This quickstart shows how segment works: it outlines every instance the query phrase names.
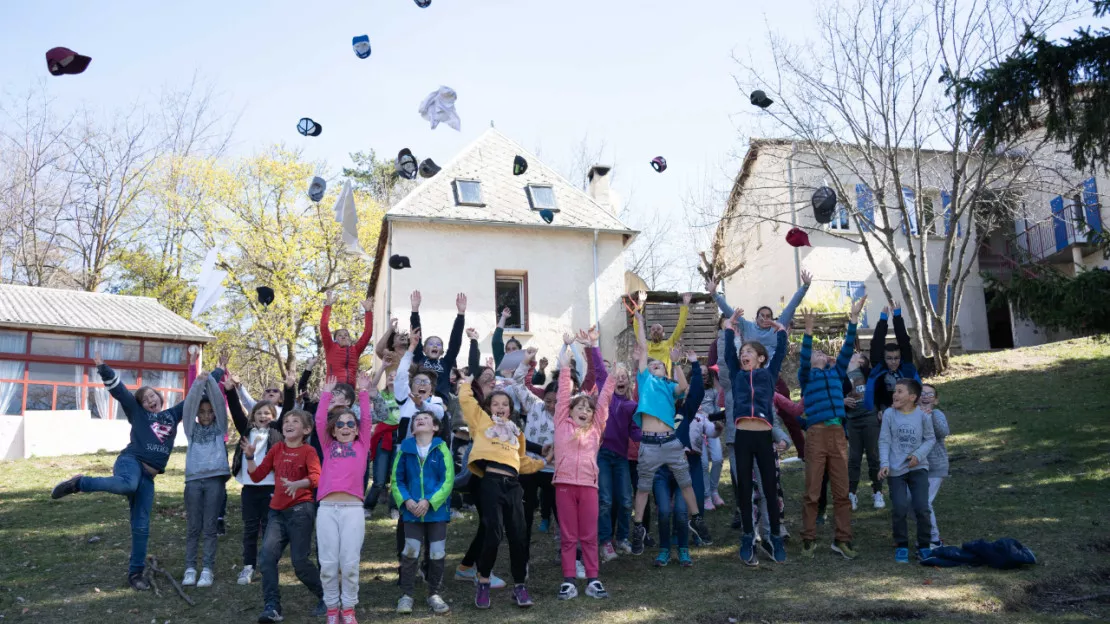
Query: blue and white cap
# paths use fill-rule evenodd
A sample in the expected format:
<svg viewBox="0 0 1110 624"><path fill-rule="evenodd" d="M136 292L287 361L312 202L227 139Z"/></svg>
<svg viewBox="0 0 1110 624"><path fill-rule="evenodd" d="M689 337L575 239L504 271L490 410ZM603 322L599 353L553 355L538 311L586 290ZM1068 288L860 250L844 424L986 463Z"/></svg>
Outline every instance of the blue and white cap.
<svg viewBox="0 0 1110 624"><path fill-rule="evenodd" d="M353 37L352 44L356 56L360 59L367 59L371 54L371 47L368 35L362 35Z"/></svg>
<svg viewBox="0 0 1110 624"><path fill-rule="evenodd" d="M319 202L323 198L326 191L326 181L322 178L316 175L313 179L308 190L308 194L312 202Z"/></svg>

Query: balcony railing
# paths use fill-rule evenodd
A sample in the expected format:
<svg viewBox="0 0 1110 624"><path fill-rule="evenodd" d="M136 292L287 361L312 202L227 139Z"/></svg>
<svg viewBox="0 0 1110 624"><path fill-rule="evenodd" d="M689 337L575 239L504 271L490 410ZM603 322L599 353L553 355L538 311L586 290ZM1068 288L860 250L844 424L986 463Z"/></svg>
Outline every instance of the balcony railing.
<svg viewBox="0 0 1110 624"><path fill-rule="evenodd" d="M1043 261L1068 250L1074 245L1088 245L1087 239L1088 227L1084 224L1076 222L1064 215L1052 217L1021 230L1016 233L1015 241L1019 255L1027 258L1032 261Z"/></svg>

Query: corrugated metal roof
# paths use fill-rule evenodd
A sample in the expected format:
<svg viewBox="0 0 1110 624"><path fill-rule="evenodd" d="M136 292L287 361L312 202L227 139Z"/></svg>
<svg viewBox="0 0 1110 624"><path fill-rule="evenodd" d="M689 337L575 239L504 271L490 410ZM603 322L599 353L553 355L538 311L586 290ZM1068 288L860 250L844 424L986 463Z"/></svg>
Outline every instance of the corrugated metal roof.
<svg viewBox="0 0 1110 624"><path fill-rule="evenodd" d="M145 338L153 338L207 343L215 340L214 336L174 313L152 298L14 285L0 285L0 328L67 331Z"/></svg>

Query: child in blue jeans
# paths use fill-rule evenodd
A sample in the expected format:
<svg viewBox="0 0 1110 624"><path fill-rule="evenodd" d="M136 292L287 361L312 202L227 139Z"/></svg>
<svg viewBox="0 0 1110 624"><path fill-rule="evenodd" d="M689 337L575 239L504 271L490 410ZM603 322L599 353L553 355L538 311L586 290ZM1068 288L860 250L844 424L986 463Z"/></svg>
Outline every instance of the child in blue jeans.
<svg viewBox="0 0 1110 624"><path fill-rule="evenodd" d="M78 492L108 492L128 497L132 542L128 576L129 586L138 591L150 589L143 577L150 525L150 514L153 504L155 476L163 473L173 448L178 426L184 415L184 401L168 409L164 409L164 400L161 394L153 388L144 386L132 393L122 384L118 375L104 363L97 345L92 354L99 373L110 394L118 401L131 425L130 442L117 458L113 468L113 477L98 478L76 475L54 487L51 495L54 500ZM192 385L186 398L197 401L206 388L206 380L200 379ZM211 373L213 379L219 380L224 372L218 369Z"/></svg>
<svg viewBox="0 0 1110 624"><path fill-rule="evenodd" d="M895 558L898 563L909 563L907 516L911 506L916 517L918 557L923 560L929 557L932 527L929 503L929 455L935 443L932 417L924 413L917 403L922 393L921 383L909 378L897 379L892 396L893 407L887 409L883 415L879 440L880 462L879 480L889 478L889 489L892 501L892 527L896 547Z"/></svg>

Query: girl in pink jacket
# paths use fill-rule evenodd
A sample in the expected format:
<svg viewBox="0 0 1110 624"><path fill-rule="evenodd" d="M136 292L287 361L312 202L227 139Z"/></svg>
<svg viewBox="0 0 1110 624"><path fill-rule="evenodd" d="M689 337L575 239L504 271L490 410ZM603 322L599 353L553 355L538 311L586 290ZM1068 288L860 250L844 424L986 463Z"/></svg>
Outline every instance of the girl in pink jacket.
<svg viewBox="0 0 1110 624"><path fill-rule="evenodd" d="M596 598L607 598L608 594L599 580L598 547L598 473L597 458L608 415L608 408L616 383L616 375L610 375L598 397L582 393L572 396L570 355L565 353L560 356L560 374L555 415L554 447L556 500L561 538L561 559L564 577L558 597L563 600L575 598L577 594L575 583L576 549L580 544L587 580L586 595Z"/></svg>

